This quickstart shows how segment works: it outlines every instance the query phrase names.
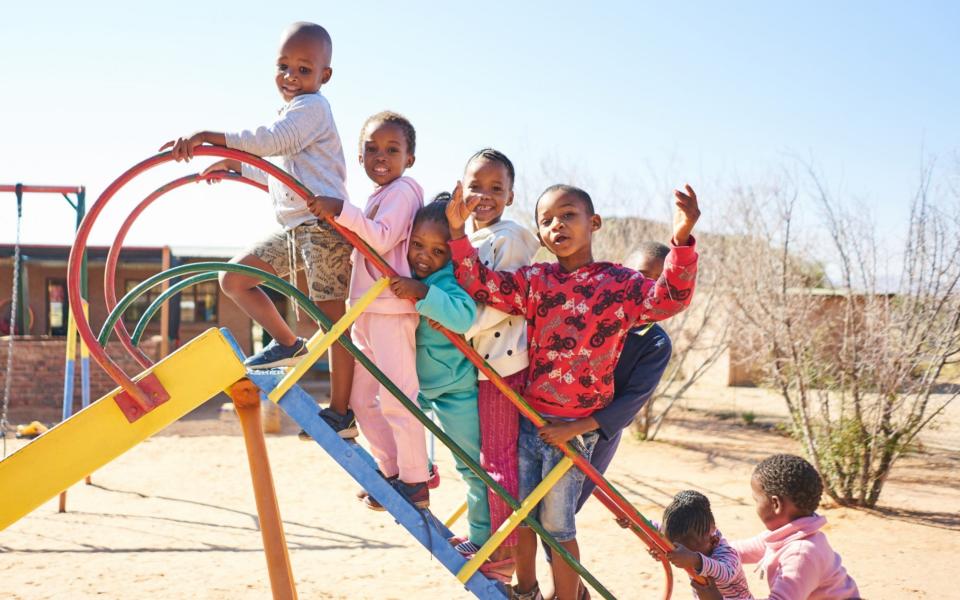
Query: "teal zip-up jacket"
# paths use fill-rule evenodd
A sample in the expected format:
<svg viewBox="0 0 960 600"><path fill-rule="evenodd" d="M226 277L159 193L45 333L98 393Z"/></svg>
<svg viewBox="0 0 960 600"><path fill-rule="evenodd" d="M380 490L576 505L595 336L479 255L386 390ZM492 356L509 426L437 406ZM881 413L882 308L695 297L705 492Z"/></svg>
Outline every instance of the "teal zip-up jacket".
<svg viewBox="0 0 960 600"><path fill-rule="evenodd" d="M426 297L416 303L416 309L421 317L416 333L416 365L421 395L429 401L446 393L475 391L477 387L477 370L458 349L440 332L433 329L426 319L433 319L455 333L464 333L473 324L477 310L475 302L457 282L454 273L452 263L448 262L445 266L421 280L429 288Z"/></svg>

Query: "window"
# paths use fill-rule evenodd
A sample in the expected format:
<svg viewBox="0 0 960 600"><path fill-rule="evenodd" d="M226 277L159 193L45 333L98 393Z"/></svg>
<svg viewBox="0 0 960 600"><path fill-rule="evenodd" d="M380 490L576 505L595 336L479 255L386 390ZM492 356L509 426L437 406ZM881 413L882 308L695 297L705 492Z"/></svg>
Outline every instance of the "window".
<svg viewBox="0 0 960 600"><path fill-rule="evenodd" d="M219 287L216 281L206 281L190 287L181 293L181 321L185 323L205 323L218 322L218 299Z"/></svg>
<svg viewBox="0 0 960 600"><path fill-rule="evenodd" d="M140 319L148 307L158 296L161 292L160 286L155 286L142 295L128 307L123 316L124 322L130 325L135 325ZM129 292L142 282L142 280L131 280L129 279L125 281L125 294Z"/></svg>
<svg viewBox="0 0 960 600"><path fill-rule="evenodd" d="M215 323L218 319L218 295L219 289L216 281L208 281L190 287L180 292L180 323ZM135 324L142 316L150 304L158 297L162 290L160 286L156 286L137 299L124 313L124 320L129 324ZM142 282L139 280L126 280L125 286L127 293ZM155 315L154 319L159 323L159 316Z"/></svg>
<svg viewBox="0 0 960 600"><path fill-rule="evenodd" d="M47 279L46 288L46 312L47 334L53 336L65 336L67 333L68 317L68 308L66 286L66 281L63 279Z"/></svg>

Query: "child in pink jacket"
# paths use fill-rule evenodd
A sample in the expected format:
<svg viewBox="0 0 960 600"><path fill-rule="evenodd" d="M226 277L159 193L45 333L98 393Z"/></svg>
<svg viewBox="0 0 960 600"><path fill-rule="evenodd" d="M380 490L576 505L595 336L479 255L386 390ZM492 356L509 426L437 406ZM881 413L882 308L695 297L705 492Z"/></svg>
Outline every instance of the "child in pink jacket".
<svg viewBox="0 0 960 600"><path fill-rule="evenodd" d="M750 539L733 541L731 545L740 553L743 565L758 563L770 588L769 600L835 600L859 598L858 587L842 566L840 556L833 550L821 529L826 523L826 518L815 513L821 499L822 482L815 468L801 457L785 454L776 454L759 463L750 482L758 515L768 530ZM717 588L693 585L702 600L722 597L713 593Z"/></svg>
<svg viewBox="0 0 960 600"><path fill-rule="evenodd" d="M423 204L423 190L412 178L404 176L405 170L413 165L415 158L415 130L406 118L396 113L382 112L368 118L361 131L359 159L368 176L377 186L362 210L340 199L316 196L307 205L317 218L334 217L337 223L356 233L389 263L400 276L411 277L407 255L413 217ZM424 426L364 368L356 368L354 373L350 398L350 406L384 477L418 509L429 506L429 494L426 483L429 478ZM416 370L416 349L415 334L420 318L413 303L398 297L387 287L356 320L351 331L352 341L415 403L419 386ZM354 249L349 296L351 303L363 296L381 275L377 268ZM363 494L362 499L372 510L385 510L374 498Z"/></svg>

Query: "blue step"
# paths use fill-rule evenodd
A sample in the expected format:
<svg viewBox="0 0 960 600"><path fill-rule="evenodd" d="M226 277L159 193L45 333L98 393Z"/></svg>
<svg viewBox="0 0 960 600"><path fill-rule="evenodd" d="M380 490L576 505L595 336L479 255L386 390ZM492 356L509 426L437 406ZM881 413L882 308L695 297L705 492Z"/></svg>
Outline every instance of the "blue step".
<svg viewBox="0 0 960 600"><path fill-rule="evenodd" d="M454 534L427 509L417 509L395 490L378 472L373 457L363 448L355 443L345 441L320 418L316 402L301 388L295 385L280 399L279 406L292 418L361 486L375 497L394 518L401 525L449 571L455 576L468 561L446 541ZM476 572L465 584L465 588L479 598L486 600L505 600L507 595L505 586ZM283 371L249 371L246 376L260 388L263 399L283 378ZM229 331L222 328L223 333L242 359L243 355Z"/></svg>

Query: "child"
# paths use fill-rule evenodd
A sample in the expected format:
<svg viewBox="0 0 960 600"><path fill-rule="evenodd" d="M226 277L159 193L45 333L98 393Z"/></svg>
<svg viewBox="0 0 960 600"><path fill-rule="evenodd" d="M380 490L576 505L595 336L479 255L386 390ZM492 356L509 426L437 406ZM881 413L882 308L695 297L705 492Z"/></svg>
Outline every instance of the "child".
<svg viewBox="0 0 960 600"><path fill-rule="evenodd" d="M359 159L368 177L377 185L363 211L341 199L317 196L307 203L310 211L321 220L333 215L338 223L358 234L402 276L409 277L411 272L407 257L413 218L422 205L423 190L412 178L403 176L405 170L414 164L416 134L412 125L404 116L391 112L382 112L369 117L361 129ZM418 508L429 507L428 466L424 426L364 368L356 368L349 402L383 475ZM416 370L416 331L419 319L415 306L388 289L381 293L357 319L352 329L352 341L412 400L416 400L419 385ZM350 299L355 302L381 277L378 269L355 250L350 288ZM373 497L363 496L364 503L373 510L384 510Z"/></svg>
<svg viewBox="0 0 960 600"><path fill-rule="evenodd" d="M408 259L414 278L398 277L391 280L391 288L398 297L414 301L421 318L416 334L417 348L417 374L420 384L420 405L435 412L444 431L477 463L481 460L481 443L477 404L477 370L443 333L434 328L437 323L456 333L463 333L471 326L477 313L476 304L456 282L447 244L450 235L445 210L450 194L441 194L435 200L418 211L413 223ZM486 487L481 479L471 471L455 455L456 465L468 487L467 496L469 533L467 542L481 547L490 536L490 514ZM489 575L503 578L501 573L494 571Z"/></svg>
<svg viewBox="0 0 960 600"><path fill-rule="evenodd" d="M713 579L724 600L752 600L738 553L730 546L717 529L709 501L703 494L688 489L677 494L664 512L660 532L677 547L667 555L671 563L679 568L692 569L698 574Z"/></svg>
<svg viewBox="0 0 960 600"><path fill-rule="evenodd" d="M316 194L346 198L345 178L346 170L341 144L328 101L320 94L320 87L330 81L332 43L328 32L318 24L299 22L293 24L284 32L279 51L275 84L285 103L277 120L273 124L235 133L200 132L165 144L161 149L172 147L171 154L177 160L190 160L196 147L205 143L234 148L262 156L281 156L281 166ZM228 170L268 185L278 221L283 228L232 260L295 281L295 273L301 268L305 270L310 297L326 315L335 321L344 315L352 247L326 222L316 220L300 197L261 170L233 160L221 160L208 167L202 174ZM305 341L294 334L269 298L258 286L260 279L236 273L223 273L220 277L221 288L248 315L266 330L273 339L262 351L248 358L245 363L249 368L264 369L295 364L306 352ZM341 345L331 347L331 403L319 414L344 438L356 437L357 433L352 412L348 408L354 359Z"/></svg>
<svg viewBox="0 0 960 600"><path fill-rule="evenodd" d="M471 218L473 230L469 235L470 244L477 249L479 260L490 269L497 271L512 271L530 264L539 247L538 241L526 228L513 221L501 219L505 208L513 203L515 170L509 158L499 151L487 148L479 151L470 158L465 168L463 185L467 201L479 200ZM480 424L481 464L512 496L517 497L519 490L517 444L519 429L519 411L483 374L479 372L478 405ZM505 380L513 389L524 389L528 364L527 327L526 321L490 306L479 306L475 323L464 334L473 347ZM490 525L493 532L514 512L498 495L487 489L490 511ZM512 571L514 564L513 556L518 538L515 530L491 556L491 562ZM478 548L469 542L457 547L463 553L477 552Z"/></svg>
<svg viewBox="0 0 960 600"><path fill-rule="evenodd" d="M556 264L536 264L511 272L494 272L481 263L464 232L464 221L480 203L480 197L465 203L459 183L447 211L451 229L451 246L457 279L476 301L527 319L529 342L529 378L524 394L530 405L555 423L538 433L527 419L520 420L520 496L527 496L563 455L552 444L554 431L588 416L611 401L613 384L613 370L627 331L641 321L663 320L685 308L693 293L697 257L691 233L699 214L695 193L687 186L687 194L676 192L678 212L672 250L661 279L655 282L637 272L609 263L594 263L592 253L592 234L602 226L589 195L579 188L560 184L549 187L538 199L535 211L540 242L558 258ZM573 555L578 558L574 513L584 475L579 469L572 469L549 491L534 512L544 527ZM535 569L536 537L528 528L520 529L517 563L518 593L522 599L539 595ZM581 591L579 577L567 564L558 560L553 572L557 599L574 599ZM574 446L588 460L598 434L594 431L576 437Z"/></svg>
<svg viewBox="0 0 960 600"><path fill-rule="evenodd" d="M770 587L769 599L786 600L819 600L859 598L859 592L855 583L841 564L841 558L831 547L825 535L820 530L826 523L826 518L815 513L822 495L822 482L815 468L803 458L787 454L779 454L768 457L756 466L751 480L751 489L758 516L768 530L750 539L733 541L731 545L739 553L744 564L758 563ZM714 592L715 586L700 586L693 584L701 599L721 597Z"/></svg>

